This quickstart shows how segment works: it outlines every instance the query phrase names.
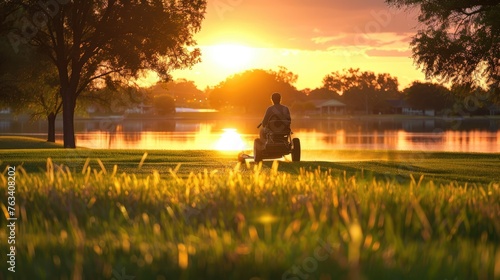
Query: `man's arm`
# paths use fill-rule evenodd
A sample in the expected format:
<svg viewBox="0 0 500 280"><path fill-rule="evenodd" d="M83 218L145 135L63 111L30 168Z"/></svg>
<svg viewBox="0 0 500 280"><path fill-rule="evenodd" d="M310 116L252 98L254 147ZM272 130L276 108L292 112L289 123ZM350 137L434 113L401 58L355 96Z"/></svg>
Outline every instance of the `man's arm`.
<svg viewBox="0 0 500 280"><path fill-rule="evenodd" d="M288 107L285 107L287 112L287 115L286 116L288 121L291 123L291 115L290 111Z"/></svg>
<svg viewBox="0 0 500 280"><path fill-rule="evenodd" d="M271 116L271 107L269 107L266 111L264 118L262 122L262 124L265 128L266 127L268 123Z"/></svg>

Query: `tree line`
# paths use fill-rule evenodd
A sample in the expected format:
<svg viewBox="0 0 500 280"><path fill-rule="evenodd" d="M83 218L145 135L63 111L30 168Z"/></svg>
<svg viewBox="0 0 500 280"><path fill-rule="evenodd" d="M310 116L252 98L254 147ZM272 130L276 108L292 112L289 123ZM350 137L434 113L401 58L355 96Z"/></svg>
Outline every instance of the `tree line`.
<svg viewBox="0 0 500 280"><path fill-rule="evenodd" d="M270 95L274 92L280 92L283 98L283 102L291 107L293 113L299 114L313 111L318 101L335 99L345 104L347 113L370 114L387 114L396 113L393 101L403 101L405 105L416 110L434 110L439 114L453 110L457 111L466 106L470 96L474 94L486 97L479 100L474 100L475 110L469 113L476 114L486 114L488 107L495 103L495 95L486 89L469 84L456 84L449 87L436 83L416 81L400 91L398 79L387 73L377 73L352 68L333 72L325 76L320 87L313 89L305 89L299 90L293 85L299 76L280 66L279 71L256 69L248 70L229 77L218 85L209 90L208 96L211 106L216 109L237 114L261 114L270 103Z"/></svg>

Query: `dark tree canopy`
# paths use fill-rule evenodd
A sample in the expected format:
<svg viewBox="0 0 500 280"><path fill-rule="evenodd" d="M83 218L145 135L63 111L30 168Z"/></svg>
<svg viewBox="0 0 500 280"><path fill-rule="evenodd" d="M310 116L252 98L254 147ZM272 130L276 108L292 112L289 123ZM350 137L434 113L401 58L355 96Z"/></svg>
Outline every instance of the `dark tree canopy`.
<svg viewBox="0 0 500 280"><path fill-rule="evenodd" d="M310 100L323 100L336 99L340 101L341 97L338 92L329 89L324 87L320 87L322 88L317 88L313 90L312 90L308 93L307 98Z"/></svg>
<svg viewBox="0 0 500 280"><path fill-rule="evenodd" d="M133 0L60 0L56 1L18 0L2 1L2 10L11 11L3 23L3 29L8 29L7 39L14 49L27 42L38 48L40 52L47 56L57 68L63 105L64 147L75 147L73 118L76 100L85 89L93 84L108 83L118 79L136 77L147 70L153 70L165 79L169 78L169 73L172 69L188 67L199 61L199 50L195 47L193 36L201 27L206 5L206 0L180 0L176 1L156 0L151 1Z"/></svg>
<svg viewBox="0 0 500 280"><path fill-rule="evenodd" d="M376 74L370 71L360 71L360 69L351 69L353 68L342 71L337 71L325 76L323 80L323 87L329 90L342 94L342 101L344 101L350 110L357 111L363 111L366 113L372 113L385 112L390 110L387 100L397 98L399 94L398 86L399 84L397 78L393 77L386 73L380 74Z"/></svg>
<svg viewBox="0 0 500 280"><path fill-rule="evenodd" d="M172 96L175 100L175 104L179 107L200 108L207 106L207 95L202 91L198 89L193 81L189 81L184 79L177 79L179 80L158 83L150 88L153 92L153 95L163 94L167 94Z"/></svg>
<svg viewBox="0 0 500 280"><path fill-rule="evenodd" d="M16 113L29 113L32 120L45 119L48 121L48 132L47 141L51 142L55 142L55 120L57 116L62 110L62 101L59 94L59 87L57 71L55 67L46 57L42 56L29 46L25 46L19 50L19 55L15 55L10 46L1 45L0 48L5 56L0 59L1 63L0 70L0 101L5 105L12 109Z"/></svg>
<svg viewBox="0 0 500 280"><path fill-rule="evenodd" d="M256 113L263 114L266 108L272 104L270 98L272 93L279 92L282 96L282 103L290 106L296 101L301 101L305 98L305 94L299 91L289 83L290 79L285 79L277 72L258 69L253 69L231 76L214 88L210 94L209 99L213 108L221 110L227 109L228 110L234 109L238 113ZM282 69L282 73L290 73ZM293 73L288 77L294 77Z"/></svg>
<svg viewBox="0 0 500 280"><path fill-rule="evenodd" d="M153 105L157 114L162 115L172 114L175 113L175 109L176 105L174 98L172 96L165 94L161 95L158 95L153 97Z"/></svg>
<svg viewBox="0 0 500 280"><path fill-rule="evenodd" d="M498 87L500 79L500 0L478 0L474 1L466 0L385 0L388 4L401 8L406 7L411 8L416 7L420 8L420 14L417 20L427 26L415 35L411 43L414 59L424 70L427 76L444 78L444 80L456 83L485 83L492 87Z"/></svg>
<svg viewBox="0 0 500 280"><path fill-rule="evenodd" d="M404 91L407 101L413 108L422 110L427 109L433 109L437 111L442 110L449 107L453 104L453 99L450 90L443 86L438 84L428 83L415 82Z"/></svg>

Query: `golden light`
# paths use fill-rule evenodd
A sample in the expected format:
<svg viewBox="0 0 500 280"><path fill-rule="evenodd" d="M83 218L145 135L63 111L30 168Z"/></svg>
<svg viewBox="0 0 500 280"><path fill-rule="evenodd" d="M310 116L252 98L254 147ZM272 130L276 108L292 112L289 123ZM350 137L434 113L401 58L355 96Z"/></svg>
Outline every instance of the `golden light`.
<svg viewBox="0 0 500 280"><path fill-rule="evenodd" d="M231 151L242 150L245 148L245 144L241 137L241 135L235 130L237 129L228 128L227 129L223 129L224 132L222 133L220 138L217 142L215 147L217 150L224 151Z"/></svg>
<svg viewBox="0 0 500 280"><path fill-rule="evenodd" d="M262 223L263 224L270 224L275 222L279 219L278 218L270 214L264 214L258 218L258 222Z"/></svg>
<svg viewBox="0 0 500 280"><path fill-rule="evenodd" d="M237 71L244 70L249 67L252 60L255 54L253 49L249 47L243 45L233 44L220 44L218 45L209 46L205 48L205 52L209 59L217 65L223 68L230 70Z"/></svg>

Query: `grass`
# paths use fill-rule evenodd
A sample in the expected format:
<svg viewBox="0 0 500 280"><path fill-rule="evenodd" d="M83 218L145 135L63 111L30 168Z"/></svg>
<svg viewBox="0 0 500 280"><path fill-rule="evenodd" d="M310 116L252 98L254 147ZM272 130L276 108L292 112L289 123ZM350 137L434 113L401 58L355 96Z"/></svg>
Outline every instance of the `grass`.
<svg viewBox="0 0 500 280"><path fill-rule="evenodd" d="M430 152L426 153L405 151L348 151L337 150L333 151L304 151L304 156L317 160L294 163L285 161L279 163L279 171L297 175L301 169L312 170L319 166L323 170L330 170L334 173L339 174L346 172L348 176L357 175L361 176L368 175L382 180L386 178L395 178L401 182L409 182L411 174L417 178L423 175L425 181L433 180L437 184L452 181L460 183L477 183L486 184L500 181L500 174L493 171L500 170L500 154L489 154ZM178 175L182 177L188 176L192 172L202 172L206 169L223 171L233 169L237 162L236 153L228 153L212 151L122 150L78 149L71 150L61 149L12 149L8 150L0 150L0 169L4 169L6 165L21 165L28 173L39 172L45 172L47 158L51 158L55 164L69 167L72 172L80 172L87 161L90 167L100 169L102 165L106 171L111 171L116 164L119 173L123 172L132 173L139 176L148 175L155 170L162 174L169 174L168 171L180 164ZM273 161L266 161L263 166L269 169ZM139 164L146 152L147 156L139 169Z"/></svg>
<svg viewBox="0 0 500 280"><path fill-rule="evenodd" d="M32 137L10 136L0 136L0 149L43 149L58 148L62 148L63 145L50 142L37 138Z"/></svg>
<svg viewBox="0 0 500 280"><path fill-rule="evenodd" d="M247 164L239 165L233 155L210 151L157 151L75 150L52 149L30 150L1 150L0 205L5 216L8 194L6 165L17 166L16 175L16 272L12 273L2 268L0 279L133 279L208 279L500 279L500 202L499 154L425 153L374 151L321 151L323 158L331 157L337 161L301 162L266 162L262 165ZM6 220L2 219L0 227L1 252L8 252Z"/></svg>

